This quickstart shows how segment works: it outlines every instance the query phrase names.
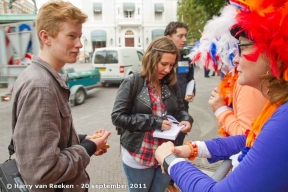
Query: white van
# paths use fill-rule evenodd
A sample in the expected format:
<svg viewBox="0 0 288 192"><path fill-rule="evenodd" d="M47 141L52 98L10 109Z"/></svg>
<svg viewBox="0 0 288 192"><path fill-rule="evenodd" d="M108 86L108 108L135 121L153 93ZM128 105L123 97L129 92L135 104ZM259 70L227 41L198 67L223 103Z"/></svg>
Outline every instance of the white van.
<svg viewBox="0 0 288 192"><path fill-rule="evenodd" d="M108 47L104 48L99 48L95 49L92 60L92 68L96 68L100 71L101 75L101 81L102 85L108 86L109 84L118 83L134 71L140 71L142 66L141 65L141 61L143 56L143 52L141 49L133 47Z"/></svg>

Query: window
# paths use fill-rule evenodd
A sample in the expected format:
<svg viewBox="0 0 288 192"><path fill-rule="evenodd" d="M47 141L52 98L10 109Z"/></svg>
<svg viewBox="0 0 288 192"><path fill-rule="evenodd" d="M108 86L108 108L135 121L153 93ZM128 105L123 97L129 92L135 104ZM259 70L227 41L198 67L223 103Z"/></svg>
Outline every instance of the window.
<svg viewBox="0 0 288 192"><path fill-rule="evenodd" d="M162 12L155 12L155 20L162 20Z"/></svg>
<svg viewBox="0 0 288 192"><path fill-rule="evenodd" d="M125 33L125 35L134 35L134 34L131 30L127 30Z"/></svg>
<svg viewBox="0 0 288 192"><path fill-rule="evenodd" d="M118 63L118 55L117 51L97 51L96 54L94 62L96 64L107 64Z"/></svg>
<svg viewBox="0 0 288 192"><path fill-rule="evenodd" d="M100 3L93 3L93 7L94 19L97 20L102 20L102 4Z"/></svg>
<svg viewBox="0 0 288 192"><path fill-rule="evenodd" d="M102 20L102 12L95 12L94 10L94 19L97 20Z"/></svg>
<svg viewBox="0 0 288 192"><path fill-rule="evenodd" d="M130 11L124 11L124 17L127 18L133 18L134 16L134 12Z"/></svg>
<svg viewBox="0 0 288 192"><path fill-rule="evenodd" d="M142 61L143 55L140 51L137 51L137 56L138 54L139 61Z"/></svg>
<svg viewBox="0 0 288 192"><path fill-rule="evenodd" d="M163 36L164 36L164 30L162 29L154 29L156 30L152 30L152 40L158 37Z"/></svg>
<svg viewBox="0 0 288 192"><path fill-rule="evenodd" d="M154 6L155 16L155 20L162 20L162 15L164 14L162 14L164 11L164 7L163 3L155 3Z"/></svg>
<svg viewBox="0 0 288 192"><path fill-rule="evenodd" d="M125 2L123 4L124 18L133 18L134 16L135 8L135 4L134 2L132 3L133 2L129 3Z"/></svg>

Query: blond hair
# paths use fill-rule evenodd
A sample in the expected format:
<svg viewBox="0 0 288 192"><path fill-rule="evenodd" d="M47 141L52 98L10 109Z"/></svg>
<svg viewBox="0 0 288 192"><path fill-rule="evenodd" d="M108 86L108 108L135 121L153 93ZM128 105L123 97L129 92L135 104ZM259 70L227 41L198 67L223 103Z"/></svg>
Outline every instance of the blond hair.
<svg viewBox="0 0 288 192"><path fill-rule="evenodd" d="M175 69L177 65L179 58L179 52L172 40L171 41L168 37L162 36L164 37L159 37L153 40L148 47L142 59L142 70L140 74L141 76L145 76L148 81L149 82L154 85L158 84L159 80L157 75L158 69L158 64L160 61L162 57L163 53L171 53L176 55L176 57L174 67L170 72L170 73L165 76L165 78L170 86L176 84L177 81Z"/></svg>
<svg viewBox="0 0 288 192"><path fill-rule="evenodd" d="M287 71L287 69L284 63L278 62L278 64L277 65L280 71L279 79L273 75L274 74L268 73L262 77L263 80L268 82L267 89L264 93L264 90L261 90L263 94L267 94L271 103L275 103L281 100L282 100L282 103L284 103L288 102L288 82L284 79L283 74L286 69Z"/></svg>
<svg viewBox="0 0 288 192"><path fill-rule="evenodd" d="M39 32L42 30L46 30L50 37L55 37L58 33L63 22L71 22L75 24L83 24L87 19L87 15L83 13L80 9L76 7L69 2L67 2L59 0L52 0L42 6L39 11L37 15L36 22L36 30L37 32L40 45L40 48L43 48L43 43L39 36Z"/></svg>

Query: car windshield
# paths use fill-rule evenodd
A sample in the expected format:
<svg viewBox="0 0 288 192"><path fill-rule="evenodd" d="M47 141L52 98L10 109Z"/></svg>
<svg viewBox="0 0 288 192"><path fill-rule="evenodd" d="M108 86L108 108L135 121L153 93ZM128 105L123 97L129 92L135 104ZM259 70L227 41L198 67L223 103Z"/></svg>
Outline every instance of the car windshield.
<svg viewBox="0 0 288 192"><path fill-rule="evenodd" d="M107 51L103 50L105 51L97 51L95 56L94 63L97 64L109 64L118 63L118 56L117 51Z"/></svg>

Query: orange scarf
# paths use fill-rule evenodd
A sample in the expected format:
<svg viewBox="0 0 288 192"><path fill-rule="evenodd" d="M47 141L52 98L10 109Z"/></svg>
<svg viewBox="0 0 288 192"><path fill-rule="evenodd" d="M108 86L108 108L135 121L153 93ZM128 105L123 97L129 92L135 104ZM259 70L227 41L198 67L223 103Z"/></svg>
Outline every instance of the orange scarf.
<svg viewBox="0 0 288 192"><path fill-rule="evenodd" d="M231 106L233 98L232 99L233 94L234 86L238 78L238 74L236 70L234 75L231 73L226 74L222 80L219 84L218 86L220 90L220 95L222 95L227 106ZM220 124L218 128L218 133L223 136L226 137L230 135L224 129L222 124Z"/></svg>
<svg viewBox="0 0 288 192"><path fill-rule="evenodd" d="M273 114L278 108L281 105L282 101L283 100L281 100L276 103L272 104L271 104L268 100L264 107L260 114L253 124L252 128L249 133L247 137L246 143L246 147L247 147L251 148L254 143L254 142L256 138L259 134L260 133L263 126L266 122Z"/></svg>
<svg viewBox="0 0 288 192"><path fill-rule="evenodd" d="M277 102L273 104L272 104L268 101L265 105L260 114L253 124L252 128L247 137L246 143L246 147L250 147L251 148L256 138L259 134L260 133L263 126L266 122L273 114L283 102L283 99L282 99ZM288 81L288 68L286 68L283 72L283 79L286 81Z"/></svg>

